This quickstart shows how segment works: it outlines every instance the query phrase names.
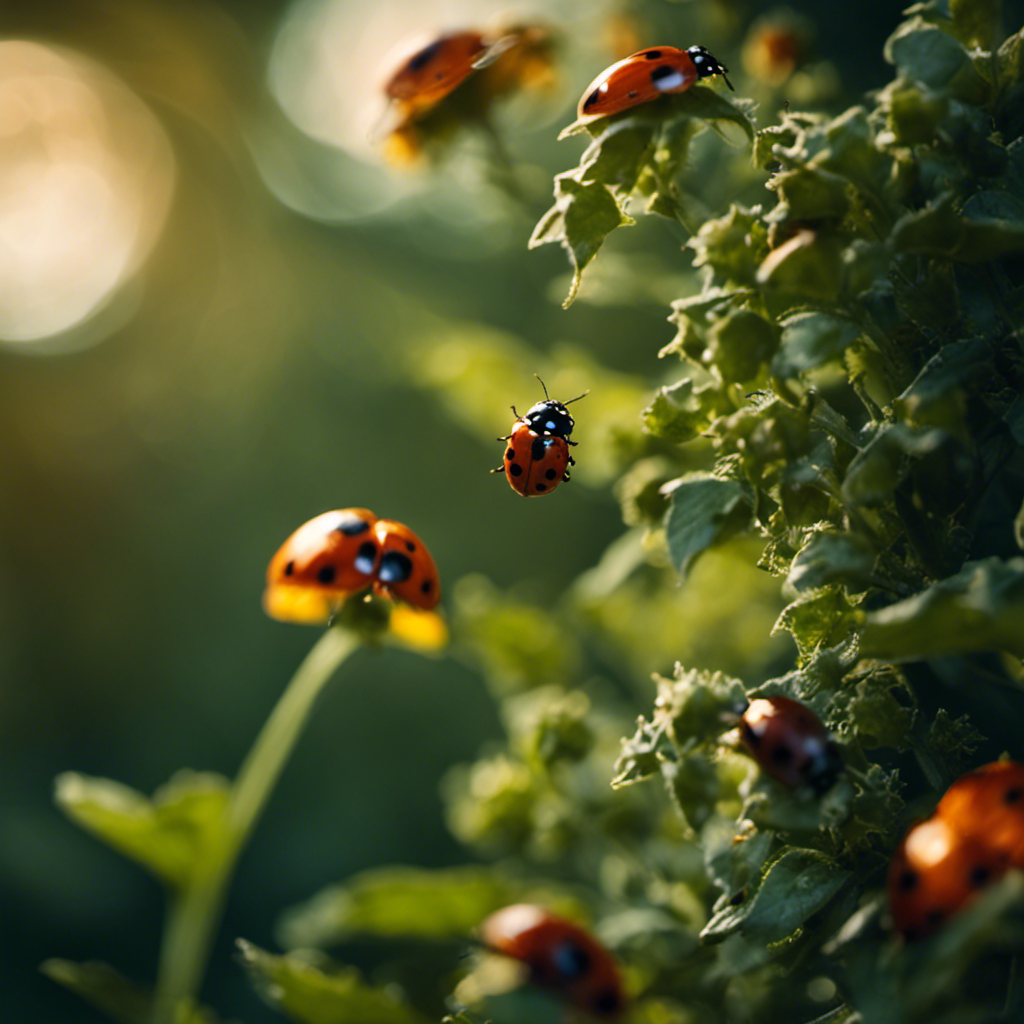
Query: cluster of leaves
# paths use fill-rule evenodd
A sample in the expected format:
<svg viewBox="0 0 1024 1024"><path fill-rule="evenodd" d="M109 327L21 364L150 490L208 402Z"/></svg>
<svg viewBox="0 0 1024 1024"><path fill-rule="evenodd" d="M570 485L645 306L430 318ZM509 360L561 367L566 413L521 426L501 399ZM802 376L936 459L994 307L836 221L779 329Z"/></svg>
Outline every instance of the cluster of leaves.
<svg viewBox="0 0 1024 1024"><path fill-rule="evenodd" d="M1007 749L1018 758L1024 579L1024 167L1024 32L1001 41L995 0L934 0L914 7L885 47L897 78L865 103L835 117L791 111L755 134L749 106L702 86L581 127L593 135L578 167L555 178L555 204L538 225L531 244L561 243L575 271L569 302L606 237L643 209L684 225L702 287L672 304L677 336L660 354L682 366L642 411L643 435L623 429L602 446L618 458L626 534L553 610L471 580L456 588L455 642L480 664L504 715L508 744L451 773L444 786L453 833L493 864L434 871L386 867L333 886L283 917L280 956L243 943L240 957L264 998L300 1024L422 1024L460 1005L460 1024L564 1021L557 999L514 984L484 955L462 963L467 938L486 914L510 902L533 900L589 923L625 964L631 1024L735 1020L961 1021L1024 1010L1010 966L1024 943L1024 884L1011 873L931 941L906 946L890 932L883 904L886 864L904 829L960 772ZM73 777L60 791L69 812L177 887L195 884L190 872L216 845L225 784L204 777L180 780L153 800ZM736 750L736 714L752 694L797 697L815 710L840 742L847 770L822 798L783 789ZM681 617L675 574L694 586L705 566L738 554L765 569L757 585L725 561L717 563L720 621L740 622L733 664L681 664L657 678L654 709L636 722L636 672L652 621L665 625L678 658L701 659ZM734 144L751 140L764 200L709 209L689 169L709 126ZM147 998L98 968L52 963L47 970L131 1024L149 1019ZM321 951L357 938L377 941L385 964L371 984ZM750 612L768 584L775 595L773 643ZM721 192L741 193L755 178L737 165L722 175Z"/></svg>

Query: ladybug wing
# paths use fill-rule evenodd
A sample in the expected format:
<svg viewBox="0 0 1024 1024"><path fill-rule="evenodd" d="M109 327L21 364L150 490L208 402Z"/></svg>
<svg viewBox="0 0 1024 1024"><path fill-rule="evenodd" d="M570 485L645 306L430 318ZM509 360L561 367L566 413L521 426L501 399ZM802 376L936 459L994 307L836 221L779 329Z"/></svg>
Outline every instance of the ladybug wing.
<svg viewBox="0 0 1024 1024"><path fill-rule="evenodd" d="M381 552L372 530L378 519L370 510L363 508L347 508L323 513L303 525L288 538L271 560L268 568L264 607L271 616L288 621L316 622L326 620L341 599L370 585L374 578Z"/></svg>
<svg viewBox="0 0 1024 1024"><path fill-rule="evenodd" d="M531 443L531 461L525 493L528 497L553 491L565 477L570 455L567 443L564 438L555 436L536 436Z"/></svg>
<svg viewBox="0 0 1024 1024"><path fill-rule="evenodd" d="M434 560L426 547L420 539L410 528L399 522L388 520L378 520L374 527L374 533L380 546L381 554L377 570L377 585L395 599L419 608L428 610L437 606L441 596L440 579Z"/></svg>
<svg viewBox="0 0 1024 1024"><path fill-rule="evenodd" d="M579 102L577 112L578 119L591 119L612 114L652 100L665 93L685 91L697 80L697 70L688 52L672 47L659 47L640 51L612 65L599 75L584 92Z"/></svg>
<svg viewBox="0 0 1024 1024"><path fill-rule="evenodd" d="M509 436L503 460L503 468L509 484L517 493L527 497L532 461L532 441L537 436L523 420L517 420Z"/></svg>
<svg viewBox="0 0 1024 1024"><path fill-rule="evenodd" d="M486 49L480 33L467 31L442 36L413 54L385 84L384 90L387 97L402 104L409 113L420 112L433 106L452 91L474 72L474 62Z"/></svg>

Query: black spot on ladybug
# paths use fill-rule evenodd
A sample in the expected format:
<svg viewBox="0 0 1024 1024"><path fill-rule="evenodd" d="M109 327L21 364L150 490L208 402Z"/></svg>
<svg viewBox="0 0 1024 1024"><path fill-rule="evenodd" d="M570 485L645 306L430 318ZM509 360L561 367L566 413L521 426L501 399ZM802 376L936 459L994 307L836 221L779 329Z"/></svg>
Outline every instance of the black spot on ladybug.
<svg viewBox="0 0 1024 1024"><path fill-rule="evenodd" d="M293 560L287 563L284 568L284 576L290 576L294 574L295 568L295 564Z"/></svg>
<svg viewBox="0 0 1024 1024"><path fill-rule="evenodd" d="M674 77L679 77L681 73L671 66L664 65L652 69L650 73L650 79L655 84L666 79Z"/></svg>
<svg viewBox="0 0 1024 1024"><path fill-rule="evenodd" d="M515 453L513 449L509 448L505 453L505 457L507 461L511 461L515 458Z"/></svg>
<svg viewBox="0 0 1024 1024"><path fill-rule="evenodd" d="M1013 805L1019 803L1024 795L1024 789L1018 787L1014 787L1006 791L1003 798L1003 802L1008 805Z"/></svg>
<svg viewBox="0 0 1024 1024"><path fill-rule="evenodd" d="M327 585L333 582L336 576L336 569L332 566L322 566L317 573L317 578L320 583Z"/></svg>
<svg viewBox="0 0 1024 1024"><path fill-rule="evenodd" d="M779 765L786 765L792 762L794 755L792 749L783 745L774 748L771 752L771 757L774 762Z"/></svg>
<svg viewBox="0 0 1024 1024"><path fill-rule="evenodd" d="M977 865L969 872L969 882L972 887L977 888L981 888L985 886L991 878L991 871L987 866L981 865Z"/></svg>
<svg viewBox="0 0 1024 1024"><path fill-rule="evenodd" d="M557 473L554 469L550 468L545 472L545 478L549 480L553 480L557 477Z"/></svg>
<svg viewBox="0 0 1024 1024"><path fill-rule="evenodd" d="M596 993L593 999L593 1010L599 1014L609 1014L617 1012L621 1006L621 998L619 994L615 989L607 988Z"/></svg>
<svg viewBox="0 0 1024 1024"><path fill-rule="evenodd" d="M601 97L601 89L599 88L593 91L585 100L583 106L585 110L598 102Z"/></svg>
<svg viewBox="0 0 1024 1024"><path fill-rule="evenodd" d="M650 60L654 60L661 59L662 55L662 51L657 49L647 50L643 55L645 59Z"/></svg>
<svg viewBox="0 0 1024 1024"><path fill-rule="evenodd" d="M543 438L538 437L534 439L531 445L531 458L536 461L541 459L544 457L546 446Z"/></svg>
<svg viewBox="0 0 1024 1024"><path fill-rule="evenodd" d="M917 872L912 869L905 869L899 876L896 883L898 888L904 892L911 892L919 885L920 878Z"/></svg>
<svg viewBox="0 0 1024 1024"><path fill-rule="evenodd" d="M416 546L413 542L406 540L405 544L407 550L411 553L416 550Z"/></svg>
<svg viewBox="0 0 1024 1024"><path fill-rule="evenodd" d="M355 515L351 515L340 521L334 530L347 536L355 536L367 531L370 525L367 521Z"/></svg>
<svg viewBox="0 0 1024 1024"><path fill-rule="evenodd" d="M354 568L364 575L370 575L373 571L377 555L377 548L375 543L371 541L366 541L360 547L354 561Z"/></svg>
<svg viewBox="0 0 1024 1024"><path fill-rule="evenodd" d="M421 585L420 589L422 594L428 594L432 591L433 587L433 581L430 579L426 579Z"/></svg>
<svg viewBox="0 0 1024 1024"><path fill-rule="evenodd" d="M410 58L407 65L410 70L416 71L420 70L430 63L437 55L441 47L442 43L440 40L424 48Z"/></svg>
<svg viewBox="0 0 1024 1024"><path fill-rule="evenodd" d="M386 552L382 558L378 571L378 577L381 582L390 584L403 582L409 579L412 573L412 562L406 555L399 552Z"/></svg>
<svg viewBox="0 0 1024 1024"><path fill-rule="evenodd" d="M509 473L513 476L519 477L518 476L522 475L523 471L522 467L519 464L513 463L509 467Z"/></svg>
<svg viewBox="0 0 1024 1024"><path fill-rule="evenodd" d="M567 941L557 944L551 955L553 966L563 979L576 979L584 976L591 969L591 957L587 952L575 943Z"/></svg>
<svg viewBox="0 0 1024 1024"><path fill-rule="evenodd" d="M543 492L547 490L547 485L542 483L538 483L534 486L538 492Z"/></svg>
<svg viewBox="0 0 1024 1024"><path fill-rule="evenodd" d="M636 90L632 90L628 93L628 97L631 99L636 99L639 94Z"/></svg>

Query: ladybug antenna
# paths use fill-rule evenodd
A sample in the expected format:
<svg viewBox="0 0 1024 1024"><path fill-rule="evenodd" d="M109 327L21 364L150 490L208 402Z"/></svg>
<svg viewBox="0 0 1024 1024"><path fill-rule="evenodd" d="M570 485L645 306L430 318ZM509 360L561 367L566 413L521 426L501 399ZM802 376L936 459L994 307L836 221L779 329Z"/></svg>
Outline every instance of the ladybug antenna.
<svg viewBox="0 0 1024 1024"><path fill-rule="evenodd" d="M550 401L548 392L545 384L543 380L539 376L536 372L534 375L538 380L541 384L544 391L545 398Z"/></svg>
<svg viewBox="0 0 1024 1024"><path fill-rule="evenodd" d="M572 403L581 399L589 394L589 389L580 395L561 404L565 405L572 404Z"/></svg>

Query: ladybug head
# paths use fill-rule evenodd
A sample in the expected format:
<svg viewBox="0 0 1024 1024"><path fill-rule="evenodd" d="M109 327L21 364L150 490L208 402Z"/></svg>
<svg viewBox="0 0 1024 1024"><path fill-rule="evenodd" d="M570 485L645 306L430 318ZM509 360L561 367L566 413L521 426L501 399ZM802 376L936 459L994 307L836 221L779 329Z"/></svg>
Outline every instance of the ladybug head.
<svg viewBox="0 0 1024 1024"><path fill-rule="evenodd" d="M537 403L529 409L524 418L530 428L539 434L563 437L568 437L574 427L574 420L563 403L551 399Z"/></svg>
<svg viewBox="0 0 1024 1024"><path fill-rule="evenodd" d="M723 65L703 46L693 46L686 50L695 66L698 78L709 77L715 75L721 75L731 91L735 91L727 78L728 68Z"/></svg>

